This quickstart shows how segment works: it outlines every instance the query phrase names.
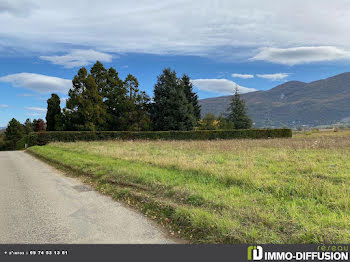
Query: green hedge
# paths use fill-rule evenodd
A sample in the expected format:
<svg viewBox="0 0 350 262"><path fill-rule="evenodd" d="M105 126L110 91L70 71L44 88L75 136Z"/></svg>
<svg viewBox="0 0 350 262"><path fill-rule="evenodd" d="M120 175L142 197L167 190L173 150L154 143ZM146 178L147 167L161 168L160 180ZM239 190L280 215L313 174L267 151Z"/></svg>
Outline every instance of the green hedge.
<svg viewBox="0 0 350 262"><path fill-rule="evenodd" d="M44 145L50 142L57 141L69 142L78 141L111 140L110 139L134 140L138 139L153 140L200 140L223 139L228 139L251 138L255 139L262 138L281 138L292 137L292 129L248 129L246 130L209 130L187 131L154 131L140 132L118 131L98 131L94 132L88 131L60 131L50 132L32 133L28 135L27 142L29 146L38 145Z"/></svg>

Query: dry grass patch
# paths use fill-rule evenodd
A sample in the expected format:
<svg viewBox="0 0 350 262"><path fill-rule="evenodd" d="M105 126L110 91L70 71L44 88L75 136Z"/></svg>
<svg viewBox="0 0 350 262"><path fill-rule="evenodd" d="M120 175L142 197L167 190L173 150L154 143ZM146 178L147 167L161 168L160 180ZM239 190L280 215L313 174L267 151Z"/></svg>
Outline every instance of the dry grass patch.
<svg viewBox="0 0 350 262"><path fill-rule="evenodd" d="M175 229L195 242L244 243L252 242L267 243L330 243L350 241L350 223L348 219L350 211L350 131L343 132L299 134L289 139L195 141L119 141L60 143L54 143L41 147L33 147L29 150L37 155L78 171L83 174L88 174L112 195L119 199L137 199L141 209L162 218L162 224L167 218Z"/></svg>

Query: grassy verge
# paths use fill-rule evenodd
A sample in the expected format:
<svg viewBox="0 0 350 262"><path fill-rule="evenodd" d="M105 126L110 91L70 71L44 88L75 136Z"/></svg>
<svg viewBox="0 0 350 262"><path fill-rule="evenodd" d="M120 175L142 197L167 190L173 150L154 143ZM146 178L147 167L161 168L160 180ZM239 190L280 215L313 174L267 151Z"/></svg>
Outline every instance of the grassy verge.
<svg viewBox="0 0 350 262"><path fill-rule="evenodd" d="M350 223L348 219L350 211L350 132L339 132L335 135L300 135L290 139L258 140L192 141L126 141L54 143L41 147L37 146L29 148L29 152L77 175L86 177L99 190L138 208L167 227L172 231L189 239L193 242L210 243L331 243L350 242Z"/></svg>

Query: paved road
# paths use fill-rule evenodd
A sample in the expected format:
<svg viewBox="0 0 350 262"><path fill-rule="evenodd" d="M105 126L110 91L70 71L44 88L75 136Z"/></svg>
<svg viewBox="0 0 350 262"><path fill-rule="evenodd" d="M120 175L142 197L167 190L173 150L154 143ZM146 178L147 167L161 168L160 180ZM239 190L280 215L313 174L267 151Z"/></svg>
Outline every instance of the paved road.
<svg viewBox="0 0 350 262"><path fill-rule="evenodd" d="M23 152L17 151L10 152L0 152L0 243L175 243L155 223L139 213L111 199L96 192L76 179L66 177L53 168Z"/></svg>

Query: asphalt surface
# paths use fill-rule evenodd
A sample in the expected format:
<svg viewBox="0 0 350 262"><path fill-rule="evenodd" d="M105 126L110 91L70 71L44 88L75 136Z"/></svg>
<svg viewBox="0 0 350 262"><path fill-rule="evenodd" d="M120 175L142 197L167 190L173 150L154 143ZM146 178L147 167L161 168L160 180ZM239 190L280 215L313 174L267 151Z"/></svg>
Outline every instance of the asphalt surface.
<svg viewBox="0 0 350 262"><path fill-rule="evenodd" d="M118 243L176 243L177 241L171 238L154 222L150 220L140 213L129 208L93 190L88 186L76 179L65 176L55 169L24 152L18 151L7 152L3 150L0 154L0 243L40 243L85 243L94 244L103 243L107 244Z"/></svg>

